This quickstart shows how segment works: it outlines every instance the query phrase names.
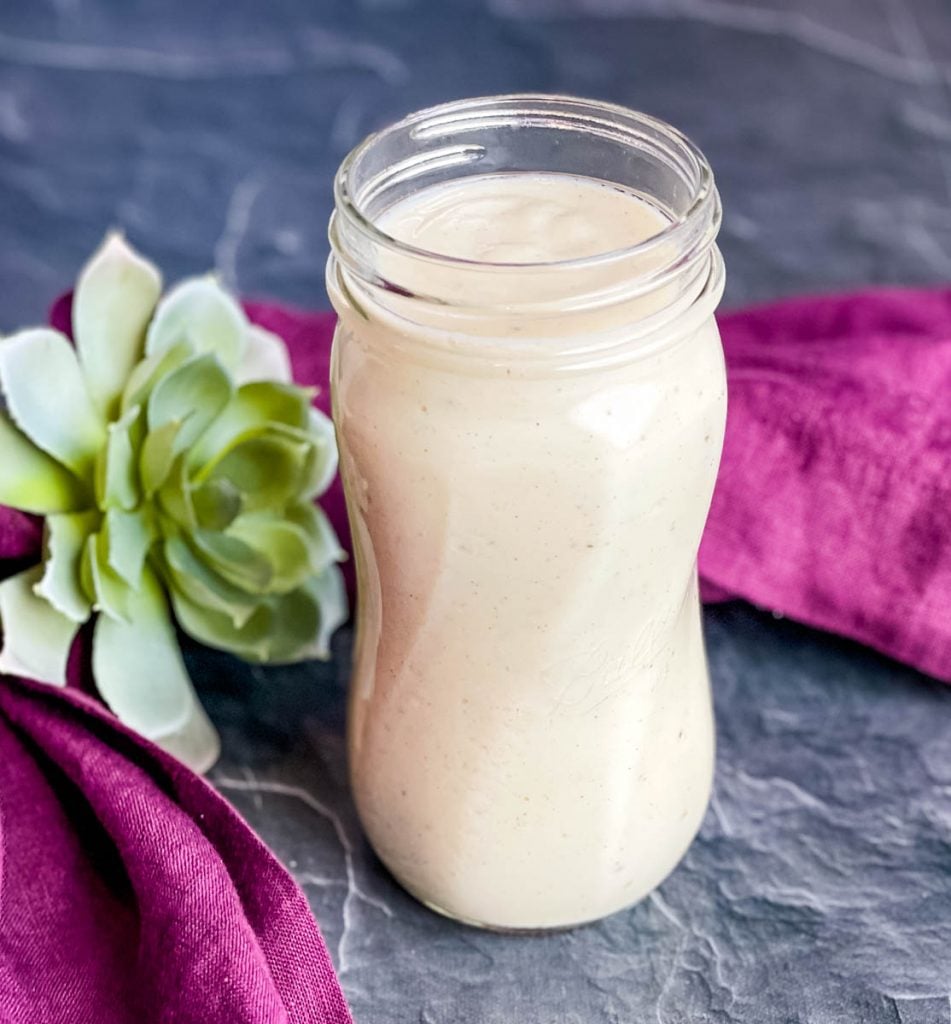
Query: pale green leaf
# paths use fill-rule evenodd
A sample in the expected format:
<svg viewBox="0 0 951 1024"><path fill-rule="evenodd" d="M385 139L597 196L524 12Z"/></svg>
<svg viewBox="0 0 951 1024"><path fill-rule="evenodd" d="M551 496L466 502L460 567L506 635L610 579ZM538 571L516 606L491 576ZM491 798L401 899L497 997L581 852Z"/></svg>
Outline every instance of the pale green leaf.
<svg viewBox="0 0 951 1024"><path fill-rule="evenodd" d="M292 505L286 511L286 518L303 529L308 541L308 554L311 573L318 574L330 565L336 562L344 561L347 557L333 528L322 509L310 502Z"/></svg>
<svg viewBox="0 0 951 1024"><path fill-rule="evenodd" d="M156 535L154 524L148 508L144 507L134 511L126 511L114 508L107 511L102 529L109 567L132 588L138 587L148 552Z"/></svg>
<svg viewBox="0 0 951 1024"><path fill-rule="evenodd" d="M195 603L180 591L172 590L171 595L177 621L184 631L198 641L214 648L229 652L249 661L260 662L267 660L272 622L272 611L263 604L242 624L236 625L229 614Z"/></svg>
<svg viewBox="0 0 951 1024"><path fill-rule="evenodd" d="M201 642L235 654L249 661L267 663L287 663L299 661L313 656L320 633L320 610L316 594L304 586L288 593L269 597L241 629L235 629L226 617L187 603L174 602L177 616L184 629Z"/></svg>
<svg viewBox="0 0 951 1024"><path fill-rule="evenodd" d="M70 649L79 625L58 611L49 603L34 592L43 573L42 566L36 566L0 582L0 624L3 630L3 647L0 651L0 672L24 677L63 687L66 682L66 668Z"/></svg>
<svg viewBox="0 0 951 1024"><path fill-rule="evenodd" d="M170 291L160 302L148 331L145 351L151 355L168 349L184 339L190 342L196 352L216 354L226 368L233 371L239 366L244 355L249 324L246 316L238 303L225 292L213 276L187 279Z"/></svg>
<svg viewBox="0 0 951 1024"><path fill-rule="evenodd" d="M319 577L310 579L306 585L288 593L269 597L242 626L236 627L227 615L197 604L173 590L172 598L177 619L184 630L202 643L237 655L249 661L279 663L293 662L315 657L327 657L330 634L347 618L346 592L338 569L332 567Z"/></svg>
<svg viewBox="0 0 951 1024"><path fill-rule="evenodd" d="M182 422L182 427L176 436L174 444L176 454L184 451L195 442L228 404L233 390L229 376L215 355L207 354L194 357L159 380L149 396L147 410L149 430L154 431L171 422Z"/></svg>
<svg viewBox="0 0 951 1024"><path fill-rule="evenodd" d="M161 586L152 571L146 568L139 587L130 598L127 623L100 616L96 624L93 645L93 673L99 693L121 721L181 759L196 771L208 771L220 752L217 736L200 706L187 673Z"/></svg>
<svg viewBox="0 0 951 1024"><path fill-rule="evenodd" d="M169 476L176 458L175 441L182 428L181 421L172 421L164 424L158 429L149 433L143 443L139 461L139 469L141 484L147 497L151 497Z"/></svg>
<svg viewBox="0 0 951 1024"><path fill-rule="evenodd" d="M154 742L168 753L175 757L197 774L205 774L212 768L220 757L221 745L219 734L205 712L196 694L192 692L185 720L174 731L151 737Z"/></svg>
<svg viewBox="0 0 951 1024"><path fill-rule="evenodd" d="M303 528L294 523L263 514L238 517L225 535L241 540L250 548L265 557L272 571L266 589L267 593L284 593L298 587L310 573L308 537Z"/></svg>
<svg viewBox="0 0 951 1024"><path fill-rule="evenodd" d="M74 348L65 337L52 329L39 328L20 332L0 341L0 381L11 418L16 425L33 443L63 464L84 482L92 483L96 456L106 439L105 422L89 397Z"/></svg>
<svg viewBox="0 0 951 1024"><path fill-rule="evenodd" d="M305 471L306 479L302 486L302 497L314 498L324 493L332 482L337 472L338 464L338 454L333 423L328 417L316 408L311 408L309 428L312 441L312 448L309 454Z"/></svg>
<svg viewBox="0 0 951 1024"><path fill-rule="evenodd" d="M320 609L320 625L310 655L322 659L328 658L330 653L330 640L335 631L346 621L349 615L349 609L343 576L336 565L330 565L323 572L307 581L305 585L317 602Z"/></svg>
<svg viewBox="0 0 951 1024"><path fill-rule="evenodd" d="M180 527L189 532L200 527L192 501L192 493L186 470L186 459L184 455L178 457L171 469L157 496L159 505L163 513L172 519Z"/></svg>
<svg viewBox="0 0 951 1024"><path fill-rule="evenodd" d="M303 586L295 590L272 598L272 617L268 640L268 652L267 661L271 663L287 663L301 661L315 656L320 633L321 611L317 595L310 586Z"/></svg>
<svg viewBox="0 0 951 1024"><path fill-rule="evenodd" d="M60 463L32 443L14 425L4 411L0 408L0 452L2 456L2 469L0 473L0 503L28 512L43 514L71 512L90 506L92 498L86 487Z"/></svg>
<svg viewBox="0 0 951 1024"><path fill-rule="evenodd" d="M196 483L202 483L209 479L228 480L243 497L244 507L248 512L278 509L298 495L311 447L308 443L287 438L282 431L275 428L268 428L257 435L241 441L221 454L219 458L208 463L196 476Z"/></svg>
<svg viewBox="0 0 951 1024"><path fill-rule="evenodd" d="M139 476L136 453L141 444L143 429L140 417L140 406L133 406L117 421L108 425L106 446L99 453L96 470L96 489L98 505L103 508L115 507L127 510L134 508L140 500Z"/></svg>
<svg viewBox="0 0 951 1024"><path fill-rule="evenodd" d="M210 567L206 561L198 557L185 539L179 536L169 536L163 545L164 563L169 589L178 591L192 603L226 615L235 627L243 626L259 606L260 598L228 582Z"/></svg>
<svg viewBox="0 0 951 1024"><path fill-rule="evenodd" d="M234 374L236 383L241 384L253 381L271 381L288 383L292 381L291 363L287 348L282 338L272 332L255 325L250 325L247 334L247 344L243 357Z"/></svg>
<svg viewBox="0 0 951 1024"><path fill-rule="evenodd" d="M201 467L227 449L264 431L269 424L278 424L295 428L305 433L309 425L309 412L314 391L289 384L278 384L267 382L253 382L239 387L228 405L195 445L189 457L191 466Z"/></svg>
<svg viewBox="0 0 951 1024"><path fill-rule="evenodd" d="M204 530L198 530L193 533L192 539L199 553L213 569L229 582L252 593L263 594L271 583L273 569L266 557L239 538Z"/></svg>
<svg viewBox="0 0 951 1024"><path fill-rule="evenodd" d="M193 346L187 341L183 340L170 348L159 352L142 360L131 372L122 396L121 408L124 413L134 406L143 404L157 381L196 355Z"/></svg>
<svg viewBox="0 0 951 1024"><path fill-rule="evenodd" d="M126 582L109 566L108 538L103 530L88 537L83 553L80 570L84 588L95 595L94 610L103 612L105 616L124 621L128 619L130 598L133 592Z"/></svg>
<svg viewBox="0 0 951 1024"><path fill-rule="evenodd" d="M143 355L146 328L161 292L161 278L157 268L133 251L119 234L111 233L81 272L74 295L72 316L74 336L88 390L99 410L109 419L117 412L119 398L131 370Z"/></svg>
<svg viewBox="0 0 951 1024"><path fill-rule="evenodd" d="M80 569L83 551L90 535L98 529L100 517L98 510L48 516L44 528L44 545L45 557L43 574L35 589L36 594L48 602L60 613L78 624L87 621L92 609L92 595L83 589Z"/></svg>
<svg viewBox="0 0 951 1024"><path fill-rule="evenodd" d="M191 492L191 499L197 520L201 527L217 531L225 530L241 512L243 507L243 500L240 493L231 482L225 479L210 480Z"/></svg>

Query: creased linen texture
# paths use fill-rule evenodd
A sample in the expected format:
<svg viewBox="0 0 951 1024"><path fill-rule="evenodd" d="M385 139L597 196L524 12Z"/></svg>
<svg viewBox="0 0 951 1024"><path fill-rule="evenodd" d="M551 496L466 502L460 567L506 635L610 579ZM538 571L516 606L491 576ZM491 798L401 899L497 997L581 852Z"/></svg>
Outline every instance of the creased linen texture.
<svg viewBox="0 0 951 1024"><path fill-rule="evenodd" d="M728 370L730 406L724 455L700 556L701 575L714 596L734 595L821 629L854 639L945 681L951 680L951 291L889 289L826 297L795 299L723 316L721 325Z"/></svg>
<svg viewBox="0 0 951 1024"><path fill-rule="evenodd" d="M5 1024L142 1024L146 1022L214 1024L348 1024L350 1018L327 951L304 896L289 875L225 801L210 786L168 755L130 733L86 694L5 678L0 686L0 1020Z"/></svg>

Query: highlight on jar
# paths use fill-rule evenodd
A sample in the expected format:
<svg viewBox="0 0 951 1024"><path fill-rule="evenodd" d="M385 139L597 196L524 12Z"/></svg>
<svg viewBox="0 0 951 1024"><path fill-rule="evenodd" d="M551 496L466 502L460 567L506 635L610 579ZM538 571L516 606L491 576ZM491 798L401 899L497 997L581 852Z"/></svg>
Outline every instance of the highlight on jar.
<svg viewBox="0 0 951 1024"><path fill-rule="evenodd" d="M676 129L651 117L609 104L559 96L513 95L460 101L416 113L363 141L344 161L337 175L327 282L338 321L332 364L333 411L356 560L359 596L348 731L350 778L361 822L376 853L406 889L436 911L471 924L505 931L563 928L598 919L642 899L674 869L699 829L713 782L714 731L697 584L697 554L720 460L726 409L725 363L713 313L723 291L723 264L715 243L721 212L711 170L702 153Z"/></svg>

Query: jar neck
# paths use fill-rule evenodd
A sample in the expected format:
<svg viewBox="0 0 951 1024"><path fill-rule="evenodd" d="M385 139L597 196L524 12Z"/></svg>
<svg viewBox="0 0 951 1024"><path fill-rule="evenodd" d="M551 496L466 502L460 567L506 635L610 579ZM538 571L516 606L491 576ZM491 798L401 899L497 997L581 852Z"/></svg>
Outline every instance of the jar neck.
<svg viewBox="0 0 951 1024"><path fill-rule="evenodd" d="M681 281L675 298L658 298L655 310L645 315L643 301L619 303L596 311L554 312L546 316L522 311L474 312L420 302L416 297L399 295L385 289L351 280L332 254L327 266L327 288L342 324L391 357L464 368L476 366L486 372L555 373L600 369L648 357L687 341L712 317L722 296L724 284L723 259L715 245L689 284Z"/></svg>
<svg viewBox="0 0 951 1024"><path fill-rule="evenodd" d="M690 320L710 315L722 291L722 262L714 244L721 217L720 202L706 158L684 136L665 123L612 105L555 96L506 96L458 102L420 112L367 139L346 158L335 181L336 208L329 227L332 251L327 282L338 312L394 321L391 326L412 328L435 345L477 337L484 356L486 339L504 338L509 352L513 336L546 341L545 353L578 347L613 348L619 331L632 343L677 337ZM662 230L637 244L589 256L543 262L503 263L458 258L418 248L388 234L380 227L384 212L420 191L474 175L500 175L514 172L570 175L608 183L650 204L663 220Z"/></svg>

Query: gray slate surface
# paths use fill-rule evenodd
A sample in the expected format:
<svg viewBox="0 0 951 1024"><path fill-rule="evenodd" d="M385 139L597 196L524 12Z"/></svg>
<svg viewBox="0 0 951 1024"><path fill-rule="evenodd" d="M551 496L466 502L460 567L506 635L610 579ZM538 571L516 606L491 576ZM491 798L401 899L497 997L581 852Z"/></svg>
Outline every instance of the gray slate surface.
<svg viewBox="0 0 951 1024"><path fill-rule="evenodd" d="M0 330L36 322L110 224L118 223L174 277L216 266L241 292L320 307L333 169L363 133L413 108L461 95L528 89L567 91L617 100L667 118L694 135L715 164L727 213L722 242L729 272L727 304L873 282L937 283L951 280L951 11L946 0L261 0L36 0L28 4L5 0L0 15ZM341 737L350 634L340 632L332 664L254 672L218 655L195 653L192 664L227 747L214 779L293 870L311 898L361 1024L633 1024L637 1022L890 1022L951 1022L951 691L867 651L738 604L706 615L720 736L716 796L700 836L677 873L648 901L593 927L543 938L504 938L449 924L419 907L384 874L362 842L347 795Z"/></svg>

